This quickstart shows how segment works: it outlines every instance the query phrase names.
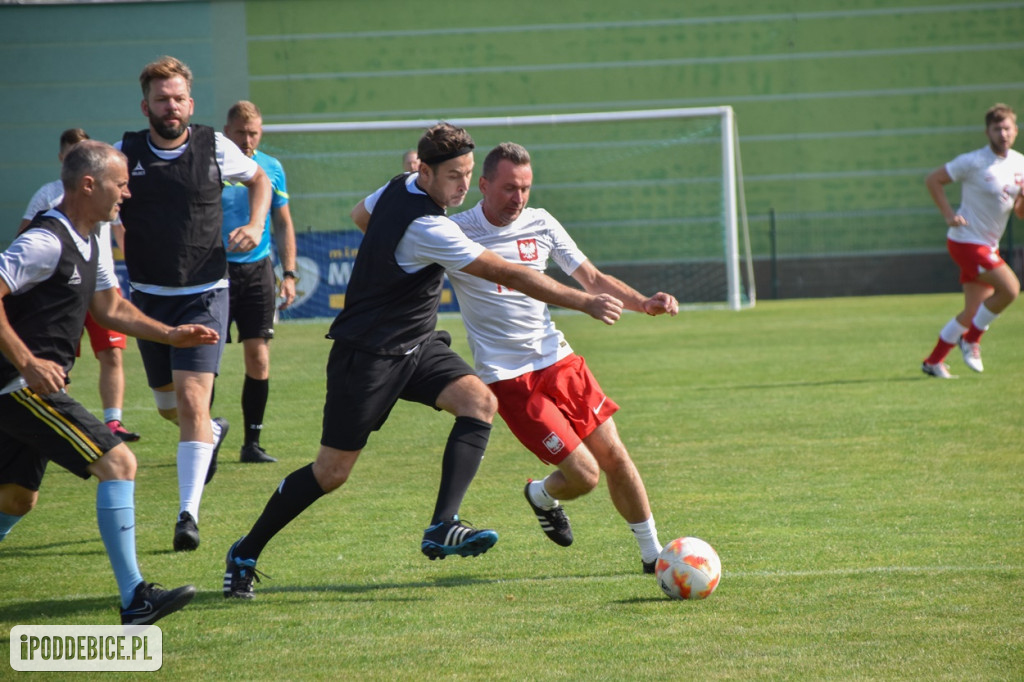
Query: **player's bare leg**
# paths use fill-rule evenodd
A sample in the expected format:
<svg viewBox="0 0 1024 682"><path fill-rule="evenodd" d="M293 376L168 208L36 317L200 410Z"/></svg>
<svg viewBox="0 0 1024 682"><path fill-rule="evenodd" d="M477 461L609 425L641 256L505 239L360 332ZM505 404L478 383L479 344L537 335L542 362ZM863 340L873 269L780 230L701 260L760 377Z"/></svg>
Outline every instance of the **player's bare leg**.
<svg viewBox="0 0 1024 682"><path fill-rule="evenodd" d="M123 411L124 381L122 351L120 347L112 347L96 352L96 358L100 365L98 386L104 414L103 420L111 431L123 441L128 442L137 442L140 438L140 434L127 430L123 424Z"/></svg>
<svg viewBox="0 0 1024 682"><path fill-rule="evenodd" d="M964 283L965 308L956 318L956 322L967 329L958 343L966 365L977 373L983 371L980 349L980 338L990 325L1019 295L1020 287L1019 281L1008 265L1004 264L993 270L981 273L976 281Z"/></svg>
<svg viewBox="0 0 1024 682"><path fill-rule="evenodd" d="M558 542L556 535L552 533L554 521L549 519L547 527L541 513L560 510L559 500L573 500L596 488L601 472L605 472L612 502L635 536L640 547L645 572L652 572L656 558L661 549L643 481L619 436L613 420L609 418L592 433L569 455L558 464L558 469L540 482L528 484L527 497L534 507L543 528L551 539ZM544 492L556 506L545 505ZM530 486L540 483L543 488L531 490ZM571 543L571 529L567 533Z"/></svg>
<svg viewBox="0 0 1024 682"><path fill-rule="evenodd" d="M38 499L38 491L33 491L14 483L0 484L0 541L3 541L13 527L18 522L33 509Z"/></svg>
<svg viewBox="0 0 1024 682"><path fill-rule="evenodd" d="M613 420L609 418L584 440L606 477L611 500L622 517L629 523L641 523L652 516L645 487L637 469L620 438Z"/></svg>

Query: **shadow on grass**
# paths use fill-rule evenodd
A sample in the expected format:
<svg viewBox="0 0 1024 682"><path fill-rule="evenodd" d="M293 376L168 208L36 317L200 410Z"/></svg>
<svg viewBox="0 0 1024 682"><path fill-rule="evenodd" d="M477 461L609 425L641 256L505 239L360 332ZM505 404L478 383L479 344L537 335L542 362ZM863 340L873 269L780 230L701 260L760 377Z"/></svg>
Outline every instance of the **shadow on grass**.
<svg viewBox="0 0 1024 682"><path fill-rule="evenodd" d="M412 589L470 587L480 585L496 584L507 581L492 578L454 577L447 576L431 580L369 584L331 584L309 585L278 585L268 584L271 580L265 577L262 584L254 586L258 597L262 595L306 593L312 594L325 592L357 595L362 594L384 593L388 591ZM233 599L221 600L228 603L248 600ZM216 597L223 598L219 593Z"/></svg>
<svg viewBox="0 0 1024 682"><path fill-rule="evenodd" d="M135 453L139 469L158 469L177 468L177 464L176 460L163 460L155 461L149 456Z"/></svg>
<svg viewBox="0 0 1024 682"><path fill-rule="evenodd" d="M662 602L669 604L679 601L668 598L661 594L660 594L649 597L635 597L627 599L614 600L612 603L625 605L634 604L642 604L656 602Z"/></svg>
<svg viewBox="0 0 1024 682"><path fill-rule="evenodd" d="M79 614L104 611L109 613L100 618L101 624L119 624L119 603L117 593L103 597L92 597L32 600L0 606L0 623L23 624L38 624L50 622L64 622L75 619ZM285 594L322 594L326 592L345 594L357 594L380 593L384 591L436 587L461 587L502 582L495 579L483 579L446 577L431 581L412 582L371 585L338 585L278 586L259 589L258 595ZM186 608L218 606L230 607L240 603L251 603L247 600L235 599L225 599L219 589L199 592ZM419 601L410 597L401 601Z"/></svg>
<svg viewBox="0 0 1024 682"><path fill-rule="evenodd" d="M101 555L106 556L105 550L99 536L92 538L35 545L19 546L9 549L5 547L4 558L35 558L51 556L58 557L68 557ZM75 545L94 545L90 548L75 550L70 549Z"/></svg>
<svg viewBox="0 0 1024 682"><path fill-rule="evenodd" d="M34 600L9 604L0 606L0 622L16 624L37 624L49 622L65 622L82 613L93 612L104 612L99 624L120 624L119 597L113 591L109 596ZM9 636L9 631L4 633Z"/></svg>
<svg viewBox="0 0 1024 682"><path fill-rule="evenodd" d="M467 576L450 576L440 577L430 580L365 584L274 585L272 579L264 578L263 582L254 586L257 601L261 595L313 594L334 593L345 595L377 594L379 598L388 592L398 590L440 588L458 588L488 585L512 585L520 583L540 583L558 581L630 577L624 574L611 572L606 574L595 574L591 573L576 575L563 574L542 576L527 576L515 578L486 578ZM649 601L643 598L624 600L619 603ZM248 602L241 599L226 599L224 603ZM202 600L197 596L196 601L207 601L205 593ZM214 593L217 599L221 598L221 593ZM403 599L403 601L413 601L414 599Z"/></svg>
<svg viewBox="0 0 1024 682"><path fill-rule="evenodd" d="M259 596L282 595L308 595L311 600L316 594L333 593L341 595L374 595L367 599L397 601L422 601L416 597L386 596L390 591L431 588L457 588L527 582L538 582L601 578L621 578L624 574L612 573L597 575L590 573L583 575L553 575L516 578L482 578L466 576L446 576L429 580L372 584L267 585L267 577L262 585L256 585L257 600L225 599L220 589L199 591L187 608L221 606L232 609L240 604L259 603ZM116 592L108 596L36 600L0 605L0 622L15 624L35 624L73 620L79 614L91 612L104 612L99 624L115 624L119 622L119 602ZM651 598L637 597L613 601L619 604L632 604L667 600L662 596L654 594ZM0 635L0 644L9 640Z"/></svg>

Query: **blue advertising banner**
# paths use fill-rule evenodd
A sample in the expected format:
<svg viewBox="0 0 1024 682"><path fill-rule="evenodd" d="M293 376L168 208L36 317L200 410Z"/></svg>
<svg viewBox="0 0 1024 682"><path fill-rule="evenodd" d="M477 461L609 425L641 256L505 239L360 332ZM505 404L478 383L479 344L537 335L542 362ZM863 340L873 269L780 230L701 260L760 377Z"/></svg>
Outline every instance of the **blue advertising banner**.
<svg viewBox="0 0 1024 682"><path fill-rule="evenodd" d="M332 318L344 307L345 294L355 258L362 240L362 233L357 230L331 232L309 232L296 234L298 283L296 299L289 308L280 312L279 319ZM458 312L458 303L446 278L440 308L440 312ZM127 272L123 262L119 260L114 263L123 292L128 292ZM272 250L275 262L275 272L279 278L282 270L276 258L276 251Z"/></svg>

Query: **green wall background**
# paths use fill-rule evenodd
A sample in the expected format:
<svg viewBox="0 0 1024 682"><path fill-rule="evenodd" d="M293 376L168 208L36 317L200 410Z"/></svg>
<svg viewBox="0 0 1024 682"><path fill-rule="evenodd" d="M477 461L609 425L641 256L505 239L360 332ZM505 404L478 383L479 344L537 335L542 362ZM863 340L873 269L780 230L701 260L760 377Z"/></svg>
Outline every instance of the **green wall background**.
<svg viewBox="0 0 1024 682"><path fill-rule="evenodd" d="M33 190L56 175L56 137L63 128L79 124L101 139L117 139L123 130L143 127L136 76L143 63L164 52L184 58L196 72L197 121L218 126L229 103L246 95L262 106L265 123L391 119L428 119L731 104L737 114L755 254L767 253L767 211L778 212L781 253L907 252L943 249L943 227L922 183L927 172L957 154L984 145L982 112L996 100L1024 110L1024 2L953 2L906 0L647 0L629 3L588 0L523 0L513 5L461 2L425 4L403 0L254 0L247 2L173 2L47 7L0 6L0 55L6 75L0 85L0 126L5 138L0 239L8 238ZM303 213L304 188L292 183L293 211L298 225L330 230L348 226L343 214L334 225L313 224ZM384 178L371 178L366 186L341 190L370 191ZM276 134L267 142L286 149L289 141Z"/></svg>
<svg viewBox="0 0 1024 682"><path fill-rule="evenodd" d="M223 114L234 101L248 94L244 2L220 0L216 2L169 2L57 5L0 5L0 136L3 152L0 169L0 246L12 239L31 195L43 184L59 177L58 150L60 132L71 127L83 127L92 138L114 142L127 130L141 130L148 125L140 110L141 94L138 77L143 65L166 53L182 58L193 69L197 122L220 125Z"/></svg>

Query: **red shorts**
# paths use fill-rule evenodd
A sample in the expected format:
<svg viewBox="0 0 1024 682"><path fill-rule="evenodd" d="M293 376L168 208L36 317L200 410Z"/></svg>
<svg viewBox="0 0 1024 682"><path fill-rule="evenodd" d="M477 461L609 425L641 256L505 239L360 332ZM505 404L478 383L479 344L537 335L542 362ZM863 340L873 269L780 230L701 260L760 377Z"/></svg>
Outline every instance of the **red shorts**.
<svg viewBox="0 0 1024 682"><path fill-rule="evenodd" d="M108 330L100 326L92 317L88 312L85 319L85 329L88 333L90 341L94 354L114 348L126 349L126 335L121 333ZM78 351L75 355L80 355L80 345ZM119 288L117 293L121 294Z"/></svg>
<svg viewBox="0 0 1024 682"><path fill-rule="evenodd" d="M960 267L960 284L974 282L981 273L993 270L1005 264L999 253L998 248L994 248L984 245L947 240L947 248L953 260Z"/></svg>
<svg viewBox="0 0 1024 682"><path fill-rule="evenodd" d="M499 402L499 413L517 439L544 462L556 465L578 447L582 441L619 409L618 405L604 394L581 356L571 355L551 366L512 379L496 382L489 385Z"/></svg>

